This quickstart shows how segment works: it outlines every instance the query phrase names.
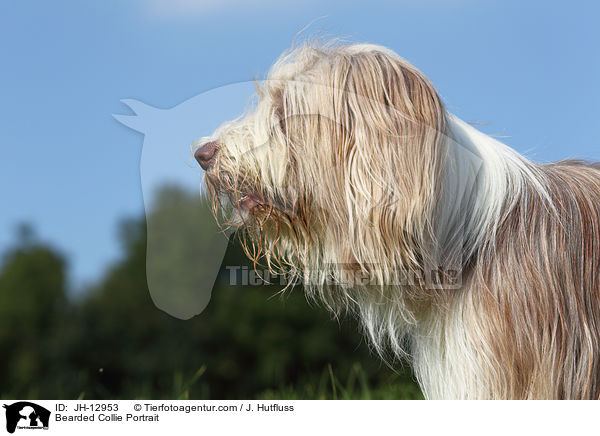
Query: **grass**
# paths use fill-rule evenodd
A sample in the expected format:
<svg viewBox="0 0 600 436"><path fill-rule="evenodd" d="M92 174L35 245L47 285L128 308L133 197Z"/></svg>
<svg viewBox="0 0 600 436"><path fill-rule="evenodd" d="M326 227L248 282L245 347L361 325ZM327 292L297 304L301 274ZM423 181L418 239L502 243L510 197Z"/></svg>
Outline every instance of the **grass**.
<svg viewBox="0 0 600 436"><path fill-rule="evenodd" d="M310 381L294 386L283 386L276 390L268 390L259 395L257 399L266 400L312 400L316 399L323 400L391 400L406 399L410 400L423 399L422 394L413 382L400 375L395 375L375 386L368 384L364 371L358 362L352 368L345 380L341 380L334 375L330 364L317 381Z"/></svg>
<svg viewBox="0 0 600 436"><path fill-rule="evenodd" d="M394 374L375 384L369 383L365 372L360 363L355 362L343 380L334 374L334 370L329 363L319 376L314 375L308 376L306 380L295 385L283 385L276 389L268 389L257 395L255 400L397 400L416 400L423 399L423 395L414 381L402 374ZM202 388L202 377L207 368L205 364L195 372L193 376L186 380L181 372L176 372L173 377L172 399L182 400L197 399L198 391L206 393L199 396L208 400L207 390ZM144 398L149 399L153 398L152 391L148 385L145 389L138 386L136 398L140 399ZM77 400L85 399L85 392L81 392ZM189 394L193 386L196 394Z"/></svg>

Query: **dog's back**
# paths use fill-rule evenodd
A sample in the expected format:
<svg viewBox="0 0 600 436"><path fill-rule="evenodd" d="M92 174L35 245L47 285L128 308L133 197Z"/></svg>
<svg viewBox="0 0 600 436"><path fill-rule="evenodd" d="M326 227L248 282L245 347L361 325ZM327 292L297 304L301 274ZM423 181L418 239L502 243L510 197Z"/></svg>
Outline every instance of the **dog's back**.
<svg viewBox="0 0 600 436"><path fill-rule="evenodd" d="M600 167L571 160L552 164L535 166L534 171L540 176L548 190L543 193L534 185L525 187L517 198L507 198L495 234L476 253L471 267L463 272L463 289L447 291L447 304L433 309L419 324L412 342L412 350L416 373L427 398L562 399L598 399L600 395Z"/></svg>
<svg viewBox="0 0 600 436"><path fill-rule="evenodd" d="M600 395L600 167L576 161L563 161L538 167L546 181L552 202L548 204L535 190L525 190L522 198L507 209L494 242L487 256L481 257L481 280L478 298L483 313L488 317L490 349L497 359L497 370L500 378L506 378L504 384L508 398L565 398L598 399Z"/></svg>

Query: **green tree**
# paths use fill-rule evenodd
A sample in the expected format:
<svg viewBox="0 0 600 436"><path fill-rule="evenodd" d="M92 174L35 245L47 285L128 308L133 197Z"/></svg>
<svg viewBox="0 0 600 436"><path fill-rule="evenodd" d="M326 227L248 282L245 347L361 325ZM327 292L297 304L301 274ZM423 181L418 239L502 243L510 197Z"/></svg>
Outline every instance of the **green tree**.
<svg viewBox="0 0 600 436"><path fill-rule="evenodd" d="M122 228L125 255L122 262L115 266L96 287L82 307L82 344L75 359L86 374L86 395L90 397L171 397L179 395L180 388L201 368L204 373L188 391L193 398L255 398L265 392L280 392L285 387L318 385L328 365L342 381L359 366L366 384L380 384L391 379L408 388L409 395L418 396L418 392L408 373L395 374L368 351L354 321L337 322L322 308L309 305L301 289L292 289L280 296L281 287L273 285L251 286L230 286L228 266L251 268L235 239L230 243L208 306L200 315L186 321L173 318L159 310L152 303L146 284L146 238L144 220L126 222ZM175 220L187 239L175 235L173 243L161 252L163 265L175 265L182 260L181 248L206 243L206 229L211 227L213 218L196 195L170 188L158 196L154 211L166 232ZM197 269L206 263L196 257Z"/></svg>
<svg viewBox="0 0 600 436"><path fill-rule="evenodd" d="M0 273L0 356L0 373L2 392L10 392L17 396L22 396L26 393L36 393L44 382L43 377L47 369L44 364L55 355L56 349L52 340L52 333L56 328L58 320L63 317L67 310L65 271L65 262L62 256L54 250L36 241L28 227L22 226L19 233L21 237L16 246L5 254Z"/></svg>
<svg viewBox="0 0 600 436"><path fill-rule="evenodd" d="M336 321L322 308L309 305L301 289L291 289L282 294L280 285L230 286L227 266L252 269L234 238L229 244L208 305L199 315L187 320L174 318L156 307L147 287L147 246L146 219L125 220L119 229L124 255L79 299L66 298L65 261L57 251L37 241L30 228L22 227L19 241L5 255L0 270L0 393L3 397L107 399L114 398L414 398L420 395L409 373L392 371L371 354L352 320ZM185 249L204 243L212 237L207 229L214 229L213 218L196 195L169 188L158 196L154 211L154 230L176 228L180 231L170 241L168 234L158 236L163 248L156 260L167 273L187 256L198 265L193 280L213 277L200 270L206 266L199 253Z"/></svg>

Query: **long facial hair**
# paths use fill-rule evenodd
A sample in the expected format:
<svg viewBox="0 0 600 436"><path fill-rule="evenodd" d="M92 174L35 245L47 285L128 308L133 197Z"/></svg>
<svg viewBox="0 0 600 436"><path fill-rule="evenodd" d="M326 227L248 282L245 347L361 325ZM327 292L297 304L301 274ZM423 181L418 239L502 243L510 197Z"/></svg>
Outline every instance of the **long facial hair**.
<svg viewBox="0 0 600 436"><path fill-rule="evenodd" d="M397 281L399 271L420 271L425 262L434 264L435 229L432 219L439 195L448 137L444 107L429 81L407 61L370 46L305 46L285 54L273 67L266 81L258 87L258 103L254 112L219 129L215 135L225 147L217 158L214 171L206 176L216 210L227 204L235 205L250 192L260 203L251 210L233 214L227 209L225 224L236 224L242 215L245 231L240 234L247 254L257 262L262 261L277 271L303 274L311 295L317 296L335 311L354 307L363 292L346 283L358 271L380 284L369 290L369 300L395 298L384 288ZM422 299L422 294L411 295L408 286L401 298ZM414 316L407 312L401 315L412 323Z"/></svg>

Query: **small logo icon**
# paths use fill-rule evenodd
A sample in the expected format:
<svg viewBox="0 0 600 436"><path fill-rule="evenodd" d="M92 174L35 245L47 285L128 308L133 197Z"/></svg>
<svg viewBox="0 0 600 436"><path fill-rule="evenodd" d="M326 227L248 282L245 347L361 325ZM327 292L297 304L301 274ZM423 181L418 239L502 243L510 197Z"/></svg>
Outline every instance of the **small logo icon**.
<svg viewBox="0 0 600 436"><path fill-rule="evenodd" d="M50 411L43 407L31 402L22 401L7 405L2 405L6 410L6 428L9 433L14 433L16 429L48 429L50 416Z"/></svg>

